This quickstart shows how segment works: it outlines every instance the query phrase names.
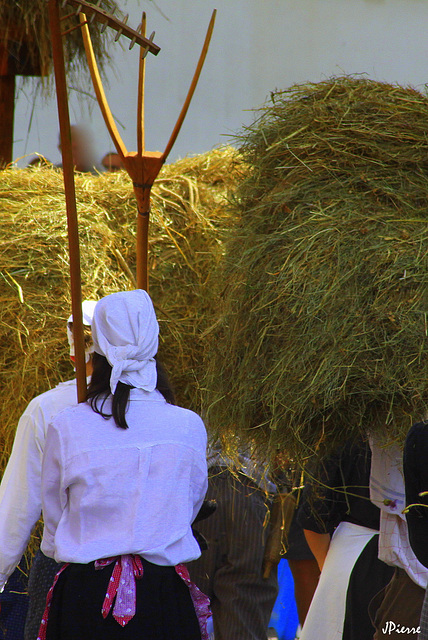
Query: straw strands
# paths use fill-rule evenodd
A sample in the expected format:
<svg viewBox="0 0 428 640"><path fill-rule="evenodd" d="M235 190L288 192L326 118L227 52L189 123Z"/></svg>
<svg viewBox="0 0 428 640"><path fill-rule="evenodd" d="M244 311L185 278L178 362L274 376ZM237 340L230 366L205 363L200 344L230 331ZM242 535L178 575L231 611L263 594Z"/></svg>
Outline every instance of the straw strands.
<svg viewBox="0 0 428 640"><path fill-rule="evenodd" d="M259 112L257 119L236 138L244 161L250 166L248 175L239 186L234 205L236 221L226 243L226 260L221 277L224 303L222 317L212 332L207 360L207 385L210 395L209 421L226 440L232 434L253 438L267 452L280 448L302 460L324 445L331 447L368 429L385 432L390 439L401 439L413 422L426 415L428 400L427 316L428 308L427 250L428 246L428 98L415 90L346 76L275 92Z"/></svg>
<svg viewBox="0 0 428 640"><path fill-rule="evenodd" d="M73 375L68 355L65 322L70 313L69 274L64 192L61 172L55 169L35 168L3 171L0 187L0 329L2 347L0 354L0 382L3 400L0 406L2 470L8 457L18 418L31 398ZM233 186L240 172L234 164L231 150L223 149L165 166L152 190L152 210L150 228L150 291L156 307L161 331L160 355L170 372L181 404L200 410L200 389L198 384L203 360L202 332L212 321L211 279L222 252L221 236L229 221L224 205L228 190ZM80 235L83 298L95 299L115 291L135 288L136 205L130 180L124 172L96 176L76 174L76 188Z"/></svg>
<svg viewBox="0 0 428 640"><path fill-rule="evenodd" d="M46 75L50 73L52 65L51 39L49 27L48 6L48 0L3 0L0 4L0 41L13 57L21 54L19 46L25 42L26 53L36 66L40 63L42 75ZM74 29L63 38L66 68L71 74L72 79L78 86L82 86L82 76L88 82L90 77L87 71L86 58L80 29ZM108 44L113 38L112 34L108 34L107 38L101 35L101 26L96 20L91 27L91 34L94 48L101 70L110 57L108 50ZM79 24L79 17L73 14L72 6L60 7L59 11L63 18L62 27L65 32ZM116 12L117 17L123 16L115 0L101 0L99 7L109 13ZM92 5L97 3L93 0L88 0Z"/></svg>

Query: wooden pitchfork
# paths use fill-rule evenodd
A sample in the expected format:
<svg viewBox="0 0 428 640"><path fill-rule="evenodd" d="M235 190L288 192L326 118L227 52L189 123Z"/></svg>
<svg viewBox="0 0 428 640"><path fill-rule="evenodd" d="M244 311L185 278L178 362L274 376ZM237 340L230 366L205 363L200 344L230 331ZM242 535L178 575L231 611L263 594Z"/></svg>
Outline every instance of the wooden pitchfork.
<svg viewBox="0 0 428 640"><path fill-rule="evenodd" d="M73 334L75 346L75 357L78 403L86 400L86 370L81 301L81 287L80 258L73 164L69 112L68 105L63 46L58 1L54 0L49 0L49 18L51 35L59 121L62 156L63 160L63 173L66 203L70 265L71 294L73 321ZM131 45L136 42L144 48L145 54L149 51L154 54L158 53L160 49L157 45L129 27L123 22L106 13L97 6L81 0L77 3L79 13L84 5L87 11L91 16L91 20L96 19L117 31L119 36L122 34L131 39Z"/></svg>
<svg viewBox="0 0 428 640"><path fill-rule="evenodd" d="M105 95L95 57L85 13L80 13L82 32L87 59L96 95L105 123L118 153L132 181L134 192L137 202L137 245L136 249L137 265L137 287L148 291L148 233L150 206L150 195L152 186L172 148L178 135L190 104L206 57L214 25L216 10L214 10L210 21L200 57L185 101L169 140L163 153L146 151L144 139L144 91L145 69L145 55L140 59L139 68L137 119L137 152L128 152L119 134ZM141 34L145 36L145 13L143 13L141 29ZM67 0L74 5L84 4L80 0Z"/></svg>

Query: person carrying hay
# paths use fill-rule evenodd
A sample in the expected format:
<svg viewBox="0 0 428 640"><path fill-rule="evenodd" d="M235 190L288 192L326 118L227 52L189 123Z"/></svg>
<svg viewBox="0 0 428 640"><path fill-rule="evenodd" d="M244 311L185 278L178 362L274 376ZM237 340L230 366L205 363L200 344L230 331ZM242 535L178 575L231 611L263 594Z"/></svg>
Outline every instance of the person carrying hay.
<svg viewBox="0 0 428 640"><path fill-rule="evenodd" d="M208 548L199 559L189 565L190 575L199 588L210 597L215 640L266 640L268 624L278 593L277 566L273 567L268 576L263 577L263 560L269 529L269 514L273 497L277 490L269 476L267 464L254 455L250 446L242 445L234 457L229 457L223 451L218 442L209 447L208 457L209 480L207 498L216 502L217 508L214 514L199 525L198 529L207 541Z"/></svg>
<svg viewBox="0 0 428 640"><path fill-rule="evenodd" d="M418 628L428 577L428 569L413 550L409 539L411 531L407 524L404 509L406 502L403 465L403 447L395 443L390 443L384 438L371 434L370 439L372 458L370 485L370 494L372 502L380 508L379 558L394 569L394 573L390 581L381 592L377 594L370 604L369 610L375 629L373 640L380 640L385 637L394 640L401 639L405 629L409 629L409 637L417 637L410 630Z"/></svg>
<svg viewBox="0 0 428 640"><path fill-rule="evenodd" d="M206 431L199 415L170 403L173 397L165 377L160 376L155 360L158 344L158 324L151 299L144 290L113 293L96 303L92 328L94 344L93 369L86 402L64 410L49 425L43 454L42 493L44 528L41 548L45 555L63 563L49 594L39 634L40 640L81 640L84 636L96 640L143 638L147 640L199 640L206 637L206 620L209 614L207 598L191 583L184 563L200 557L200 550L191 526L203 502L207 488Z"/></svg>
<svg viewBox="0 0 428 640"><path fill-rule="evenodd" d="M301 640L372 640L374 632L368 610L371 599L391 580L393 569L378 559L378 546L380 510L370 501L369 488L371 461L371 453L368 442L361 440L349 441L332 455L325 459L315 474L315 479L305 487L297 521L303 526L308 543L320 566L321 575L301 633Z"/></svg>
<svg viewBox="0 0 428 640"><path fill-rule="evenodd" d="M41 479L42 457L48 425L54 416L65 408L77 404L76 379L61 383L31 401L19 420L12 451L0 487L0 587L3 587L20 560L25 550L33 528L40 517L42 509L41 496ZM36 640L45 604L46 596L58 568L56 563L37 551L30 570L28 588L30 598L24 636L26 640ZM96 301L86 300L82 304L82 313L85 335L86 374L90 376L92 372L92 358L93 346L90 333L92 319ZM74 362L74 344L72 330L72 315L67 320L67 334L70 347L70 358Z"/></svg>
<svg viewBox="0 0 428 640"><path fill-rule="evenodd" d="M92 138L90 131L86 127L79 125L71 125L70 130L72 150L72 158L75 171L87 173L97 174L97 170L95 165ZM58 148L61 152L61 139L59 139ZM60 164L56 165L58 168L62 168L62 161Z"/></svg>

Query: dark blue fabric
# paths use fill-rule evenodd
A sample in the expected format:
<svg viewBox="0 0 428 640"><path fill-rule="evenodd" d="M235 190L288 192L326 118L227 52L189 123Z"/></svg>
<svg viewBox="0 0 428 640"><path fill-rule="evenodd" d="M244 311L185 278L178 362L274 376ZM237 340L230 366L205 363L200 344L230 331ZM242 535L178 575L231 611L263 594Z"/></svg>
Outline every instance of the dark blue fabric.
<svg viewBox="0 0 428 640"><path fill-rule="evenodd" d="M26 560L22 559L19 566L14 572L9 579L2 594L0 594L0 640L23 640L24 634L24 628L28 605L29 600L27 592L28 570Z"/></svg>
<svg viewBox="0 0 428 640"><path fill-rule="evenodd" d="M46 557L39 549L34 557L29 574L28 586L29 604L25 626L24 640L37 640L39 629L46 605L46 599L55 577L61 565L56 563L53 559Z"/></svg>

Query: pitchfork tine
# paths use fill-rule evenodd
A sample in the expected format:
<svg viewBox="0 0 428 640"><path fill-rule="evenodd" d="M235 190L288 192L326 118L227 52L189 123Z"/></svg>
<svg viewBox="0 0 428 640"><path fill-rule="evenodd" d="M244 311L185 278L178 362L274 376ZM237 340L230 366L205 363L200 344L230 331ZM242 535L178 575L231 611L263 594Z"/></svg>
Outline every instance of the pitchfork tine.
<svg viewBox="0 0 428 640"><path fill-rule="evenodd" d="M89 31L87 25L83 24L82 28L82 32L88 64L92 79L94 88L102 113L106 126L115 145L117 151L123 160L127 152L127 150L122 140L118 131L108 104L102 84L93 49ZM81 13L80 19L83 23L84 17Z"/></svg>
<svg viewBox="0 0 428 640"><path fill-rule="evenodd" d="M216 11L214 8L211 18L201 53L188 93L186 99L167 145L163 154L162 158L164 162L169 154L179 133L195 90L205 60L213 30L216 15Z"/></svg>
<svg viewBox="0 0 428 640"><path fill-rule="evenodd" d="M145 67L144 54L140 59L139 64L138 87L137 110L137 148L139 156L142 156L145 150L145 135L144 110L145 88ZM142 21L138 28L139 33L144 37L146 36L146 13L142 12Z"/></svg>

